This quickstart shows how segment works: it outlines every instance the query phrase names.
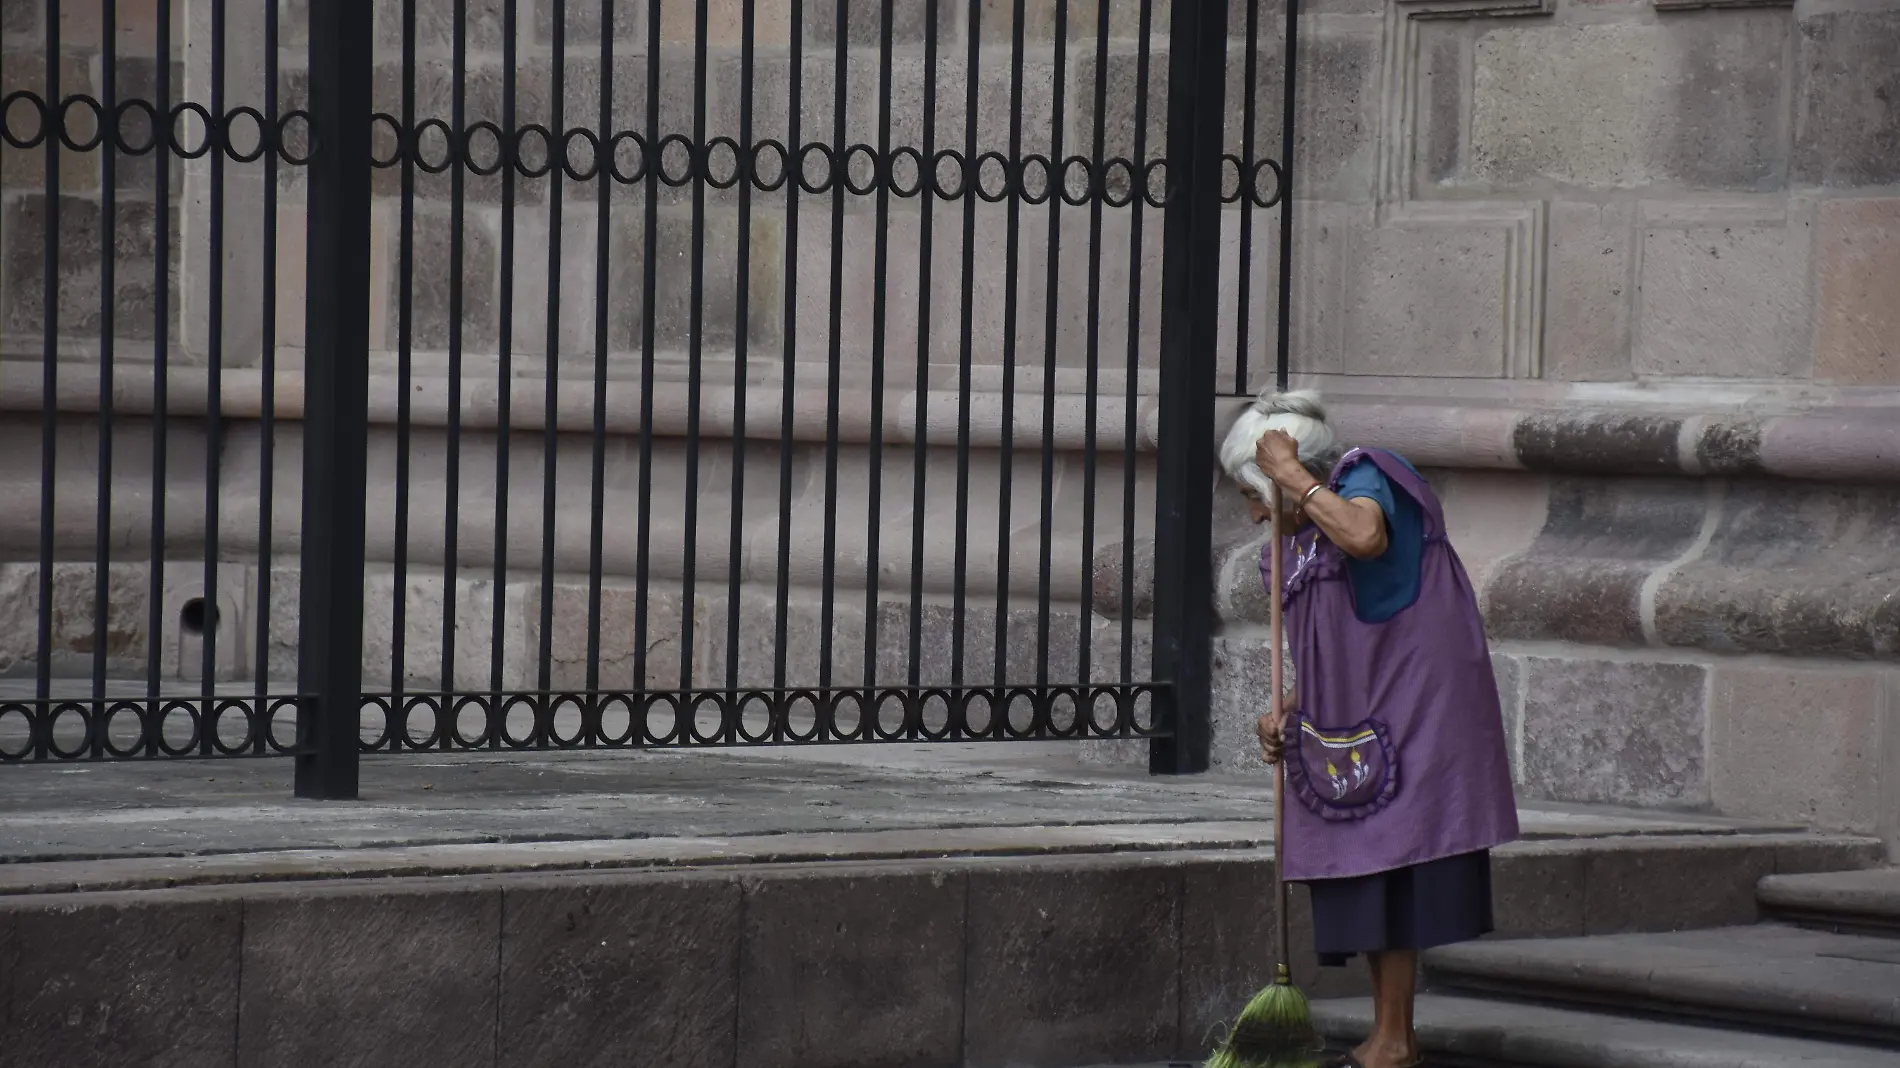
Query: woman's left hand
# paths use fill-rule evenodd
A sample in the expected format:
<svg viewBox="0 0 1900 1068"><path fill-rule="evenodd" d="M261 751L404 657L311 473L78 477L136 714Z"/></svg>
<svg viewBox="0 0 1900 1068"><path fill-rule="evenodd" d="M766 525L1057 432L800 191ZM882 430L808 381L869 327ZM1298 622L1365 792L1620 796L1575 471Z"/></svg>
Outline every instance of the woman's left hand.
<svg viewBox="0 0 1900 1068"><path fill-rule="evenodd" d="M1298 445L1291 436L1280 430L1268 430L1256 443L1256 464L1264 474L1273 479L1284 488L1303 477L1310 478L1298 460Z"/></svg>

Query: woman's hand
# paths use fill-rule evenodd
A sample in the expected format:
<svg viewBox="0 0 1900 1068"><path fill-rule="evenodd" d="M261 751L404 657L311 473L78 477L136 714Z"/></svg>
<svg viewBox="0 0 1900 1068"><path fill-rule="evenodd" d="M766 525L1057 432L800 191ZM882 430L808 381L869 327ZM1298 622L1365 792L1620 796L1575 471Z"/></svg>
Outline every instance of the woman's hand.
<svg viewBox="0 0 1900 1068"><path fill-rule="evenodd" d="M1278 430L1269 430L1257 441L1255 462L1262 472L1279 484L1283 490L1294 491L1315 480L1298 460L1298 445L1290 435Z"/></svg>
<svg viewBox="0 0 1900 1068"><path fill-rule="evenodd" d="M1274 710L1258 717L1256 725L1257 736L1262 746L1263 759L1270 766L1278 764L1283 756L1285 740L1285 726L1291 712L1297 706L1297 697L1293 694L1286 694L1279 699Z"/></svg>

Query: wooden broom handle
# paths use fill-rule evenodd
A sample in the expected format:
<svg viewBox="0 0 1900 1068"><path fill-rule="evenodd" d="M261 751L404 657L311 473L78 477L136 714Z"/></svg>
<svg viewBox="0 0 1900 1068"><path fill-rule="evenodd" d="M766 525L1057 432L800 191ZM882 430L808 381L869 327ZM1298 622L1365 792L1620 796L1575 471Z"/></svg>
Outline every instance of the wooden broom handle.
<svg viewBox="0 0 1900 1068"><path fill-rule="evenodd" d="M1282 643L1283 637L1283 553L1279 486L1275 482L1271 492L1270 545L1271 552L1269 597L1270 607L1270 714L1277 711L1284 688ZM1285 761L1289 755L1283 748L1281 758L1274 768L1274 805L1275 809L1274 870L1277 913L1277 958L1281 978L1289 972L1290 936L1289 897L1284 872L1285 837Z"/></svg>

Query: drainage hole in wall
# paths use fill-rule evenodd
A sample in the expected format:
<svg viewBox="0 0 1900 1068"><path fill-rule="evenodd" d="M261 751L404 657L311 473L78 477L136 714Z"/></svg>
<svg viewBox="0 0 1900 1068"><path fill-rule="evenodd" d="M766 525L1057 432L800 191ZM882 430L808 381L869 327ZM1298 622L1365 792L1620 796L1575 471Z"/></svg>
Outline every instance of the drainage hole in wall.
<svg viewBox="0 0 1900 1068"><path fill-rule="evenodd" d="M203 598L192 598L184 603L180 615L180 627L184 633L196 636L204 634L208 628L216 629L219 619L217 609L213 606L208 606Z"/></svg>

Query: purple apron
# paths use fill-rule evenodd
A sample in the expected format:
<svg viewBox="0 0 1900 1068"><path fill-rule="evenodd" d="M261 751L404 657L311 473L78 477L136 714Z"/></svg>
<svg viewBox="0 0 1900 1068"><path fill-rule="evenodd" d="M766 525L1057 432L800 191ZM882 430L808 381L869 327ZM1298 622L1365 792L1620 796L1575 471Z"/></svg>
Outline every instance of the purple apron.
<svg viewBox="0 0 1900 1068"><path fill-rule="evenodd" d="M1285 754L1288 798L1282 858L1287 880L1300 881L1361 876L1497 846L1517 838L1519 830L1501 708L1474 589L1446 536L1442 507L1425 481L1384 450L1352 450L1334 468L1329 485L1336 489L1343 474L1357 462L1374 462L1394 486L1420 503L1426 522L1417 602L1382 623L1366 623L1357 617L1344 553L1310 526L1283 540L1287 639L1292 651L1301 706L1289 721ZM1262 580L1270 583L1268 547L1262 546Z"/></svg>

